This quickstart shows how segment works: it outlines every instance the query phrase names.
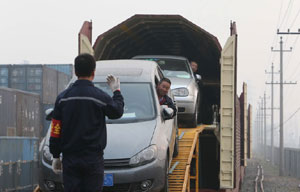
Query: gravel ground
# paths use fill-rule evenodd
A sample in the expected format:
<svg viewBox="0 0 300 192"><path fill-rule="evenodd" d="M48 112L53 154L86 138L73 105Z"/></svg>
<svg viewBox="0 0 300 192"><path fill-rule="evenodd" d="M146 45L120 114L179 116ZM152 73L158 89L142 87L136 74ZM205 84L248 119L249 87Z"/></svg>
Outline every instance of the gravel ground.
<svg viewBox="0 0 300 192"><path fill-rule="evenodd" d="M300 192L300 187L299 189L300 182L300 178L288 177L283 177L279 176L279 168L275 166L272 165L271 162L268 162L256 157L255 157L250 160L246 161L248 162L248 166L246 168L245 172L244 181L241 188L241 192L254 192L254 181L256 177L257 173L257 167L259 164L263 166L264 174L264 180L263 184L264 186L264 192ZM258 192L260 192L260 189L258 189Z"/></svg>

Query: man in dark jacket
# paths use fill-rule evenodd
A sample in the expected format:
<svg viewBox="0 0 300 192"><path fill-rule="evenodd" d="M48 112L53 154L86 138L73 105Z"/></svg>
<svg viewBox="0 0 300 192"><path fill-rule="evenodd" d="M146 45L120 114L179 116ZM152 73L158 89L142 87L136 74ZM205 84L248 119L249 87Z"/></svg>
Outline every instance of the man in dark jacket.
<svg viewBox="0 0 300 192"><path fill-rule="evenodd" d="M55 107L53 113L50 142L50 151L53 156L52 168L55 173L59 173L63 170L64 191L102 191L104 171L103 151L106 146L106 127L105 116L111 119L115 119L120 118L123 114L124 101L120 91L120 84L119 79L111 75L107 76L107 82L113 93L113 98L93 85L92 81L95 75L95 70L96 64L93 56L88 54L81 54L75 58L75 73L78 78L73 85L58 95L55 103ZM61 166L60 154L62 153L63 157Z"/></svg>
<svg viewBox="0 0 300 192"><path fill-rule="evenodd" d="M204 108L203 105L207 105L207 102L204 102L203 92L204 88L203 83L201 79L201 77L198 72L198 63L194 61L190 61L190 65L193 72L194 76L199 88L199 92L200 102L198 108L199 108L198 111L202 111L204 112L200 112L200 114L198 116L198 123L202 122L202 117L203 119L202 115L204 115L207 113L203 111Z"/></svg>
<svg viewBox="0 0 300 192"><path fill-rule="evenodd" d="M168 106L169 109L165 110L169 113L167 114L172 114L169 116L174 117L176 115L177 111L176 107L173 102L172 100L167 94L169 90L171 85L171 81L167 78L162 78L158 84L157 87L157 93L160 104L160 105L164 105Z"/></svg>

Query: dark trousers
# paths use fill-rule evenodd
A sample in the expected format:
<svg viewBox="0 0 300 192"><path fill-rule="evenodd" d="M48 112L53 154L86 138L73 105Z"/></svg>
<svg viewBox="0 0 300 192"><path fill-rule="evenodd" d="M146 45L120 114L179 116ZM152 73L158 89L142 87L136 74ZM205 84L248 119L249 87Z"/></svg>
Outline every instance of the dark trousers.
<svg viewBox="0 0 300 192"><path fill-rule="evenodd" d="M104 172L104 167L103 154L96 155L68 156L63 156L63 176L64 192L100 192L102 191Z"/></svg>

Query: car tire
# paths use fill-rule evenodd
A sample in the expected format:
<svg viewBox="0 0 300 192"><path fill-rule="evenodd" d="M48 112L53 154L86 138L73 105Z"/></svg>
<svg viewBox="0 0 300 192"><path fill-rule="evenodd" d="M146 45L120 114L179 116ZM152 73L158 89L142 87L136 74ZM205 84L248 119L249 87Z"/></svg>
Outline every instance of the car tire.
<svg viewBox="0 0 300 192"><path fill-rule="evenodd" d="M178 144L179 140L177 136L176 137L174 146L173 157L177 157L179 152L179 145Z"/></svg>
<svg viewBox="0 0 300 192"><path fill-rule="evenodd" d="M169 160L168 155L165 163L165 171L164 169L165 173L165 183L163 189L162 188L161 192L168 192L169 184L168 178L169 174L169 168L168 170L169 166Z"/></svg>

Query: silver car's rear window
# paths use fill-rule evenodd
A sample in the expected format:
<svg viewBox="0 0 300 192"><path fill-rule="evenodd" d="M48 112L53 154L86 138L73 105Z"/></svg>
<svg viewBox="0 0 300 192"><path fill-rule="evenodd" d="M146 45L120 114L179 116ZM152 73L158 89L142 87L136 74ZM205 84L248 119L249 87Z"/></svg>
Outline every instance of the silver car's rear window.
<svg viewBox="0 0 300 192"><path fill-rule="evenodd" d="M156 112L155 114L154 104L153 97L154 99L153 91L152 91L150 83L121 83L121 92L124 98L125 105L124 108L124 112L123 116L119 119L115 120L107 119L106 123L127 123L145 121L150 120L155 118ZM107 84L108 83L100 83L94 82L95 86L101 89L107 93L111 96L112 96L112 92L111 91Z"/></svg>

